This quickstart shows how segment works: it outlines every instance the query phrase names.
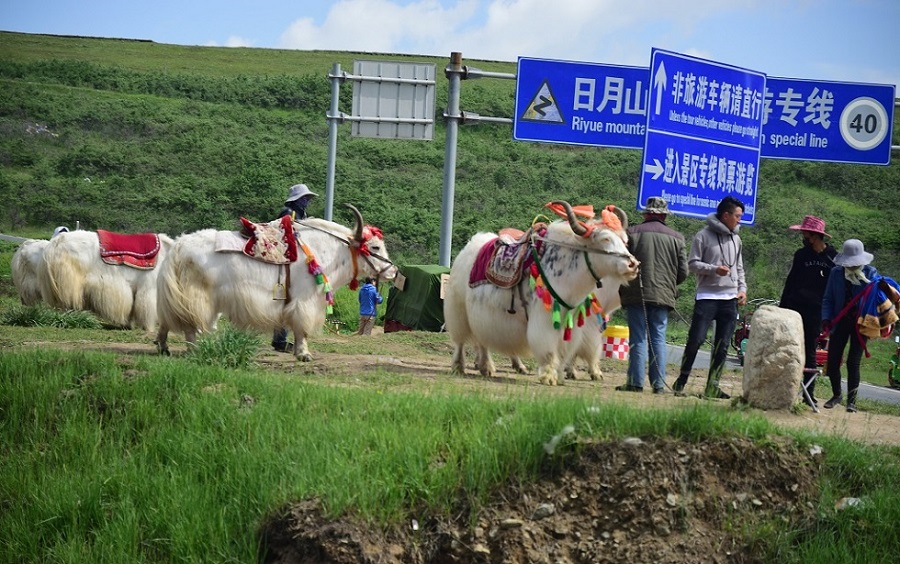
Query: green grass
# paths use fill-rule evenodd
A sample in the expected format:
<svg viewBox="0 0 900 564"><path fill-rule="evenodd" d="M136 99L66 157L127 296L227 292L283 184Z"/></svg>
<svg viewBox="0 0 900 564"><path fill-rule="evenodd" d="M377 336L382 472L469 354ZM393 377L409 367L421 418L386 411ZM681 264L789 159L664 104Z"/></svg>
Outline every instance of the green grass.
<svg viewBox="0 0 900 564"><path fill-rule="evenodd" d="M351 389L320 384L315 376L289 375L194 364L189 358L119 357L110 353L5 349L0 361L0 501L0 552L18 561L254 561L258 531L265 518L290 501L316 495L334 516L349 508L375 523L397 523L415 510L445 514L462 501L477 507L501 483L534 479L547 455L544 445L570 425L575 432L564 436L551 456L565 456L578 437L669 436L697 442L707 437L738 434L762 441L778 430L762 417L706 405L679 409L639 410L586 398L545 399L491 398L460 390L451 380L436 384L429 394L392 391L375 377L367 388ZM896 483L900 476L900 450L867 447L835 439L816 437L827 449L820 517L804 529L767 536L766 550L799 562L810 556L857 555L857 561L880 561L893 544L891 534L900 506ZM829 508L845 495L863 498L867 503L858 511L837 514Z"/></svg>

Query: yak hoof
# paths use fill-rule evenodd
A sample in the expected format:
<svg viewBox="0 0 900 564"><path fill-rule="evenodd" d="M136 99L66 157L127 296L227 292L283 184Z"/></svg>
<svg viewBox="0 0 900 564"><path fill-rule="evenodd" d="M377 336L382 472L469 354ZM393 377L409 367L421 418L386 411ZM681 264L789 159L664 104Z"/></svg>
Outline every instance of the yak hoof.
<svg viewBox="0 0 900 564"><path fill-rule="evenodd" d="M154 341L155 346L156 344L158 354L160 355L167 356L171 356L171 354L167 346L168 345L161 345L158 341Z"/></svg>
<svg viewBox="0 0 900 564"><path fill-rule="evenodd" d="M558 384L556 376L547 376L545 375L540 377L540 383L546 385L554 386Z"/></svg>
<svg viewBox="0 0 900 564"><path fill-rule="evenodd" d="M313 359L312 355L308 353L303 353L296 356L297 360L301 361L302 362L311 362Z"/></svg>

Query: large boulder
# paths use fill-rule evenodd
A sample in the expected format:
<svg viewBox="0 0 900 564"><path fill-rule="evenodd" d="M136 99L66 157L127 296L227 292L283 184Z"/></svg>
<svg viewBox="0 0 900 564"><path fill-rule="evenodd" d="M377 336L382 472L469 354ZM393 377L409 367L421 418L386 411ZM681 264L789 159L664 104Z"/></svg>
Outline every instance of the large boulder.
<svg viewBox="0 0 900 564"><path fill-rule="evenodd" d="M752 406L763 409L790 409L797 399L802 380L805 357L803 342L803 329L801 316L797 312L770 305L763 305L752 316L752 325L745 354L743 378L743 399Z"/></svg>

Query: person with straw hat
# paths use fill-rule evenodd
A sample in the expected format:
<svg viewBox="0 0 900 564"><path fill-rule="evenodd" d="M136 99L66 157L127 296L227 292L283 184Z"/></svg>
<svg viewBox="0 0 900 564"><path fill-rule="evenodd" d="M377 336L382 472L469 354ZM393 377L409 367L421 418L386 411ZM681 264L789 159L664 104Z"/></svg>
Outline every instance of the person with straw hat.
<svg viewBox="0 0 900 564"><path fill-rule="evenodd" d="M848 239L843 243L842 251L834 257L834 266L830 272L823 297L822 310L823 328L830 333L827 360L827 372L832 388L832 397L823 406L829 409L842 402L840 366L844 350L849 341L849 349L845 359L847 374L847 398L846 411L856 412L856 400L860 379L860 363L868 338L858 333L856 328L859 308L847 306L851 301L862 293L868 283L878 274L876 269L870 265L874 258L872 254L865 251L863 244L859 239Z"/></svg>
<svg viewBox="0 0 900 564"><path fill-rule="evenodd" d="M779 303L780 307L798 312L801 316L803 325L805 355L804 384L809 394L809 399L804 395L804 402L813 406L817 405L814 394L815 376L817 371L816 356L816 347L821 325L822 301L829 275L834 265L833 260L838 251L824 240L831 237L825 230L825 222L821 218L808 214L799 225L791 225L789 229L801 232L803 246L794 253L791 267L787 277Z"/></svg>

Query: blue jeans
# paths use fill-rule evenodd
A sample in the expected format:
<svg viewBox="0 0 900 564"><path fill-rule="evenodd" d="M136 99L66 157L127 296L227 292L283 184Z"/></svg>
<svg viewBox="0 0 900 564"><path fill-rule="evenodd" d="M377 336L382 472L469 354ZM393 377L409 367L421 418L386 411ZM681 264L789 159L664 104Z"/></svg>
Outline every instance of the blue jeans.
<svg viewBox="0 0 900 564"><path fill-rule="evenodd" d="M724 367L729 345L733 335L737 318L737 299L723 300L704 299L695 301L692 319L679 373L678 384L683 387L691 372L698 350L705 340L712 321L716 321L716 328L707 383L707 392L711 388L718 388L720 378Z"/></svg>
<svg viewBox="0 0 900 564"><path fill-rule="evenodd" d="M627 373L627 383L632 386L643 387L644 381L645 367L648 362L648 332L649 334L649 380L654 389L665 389L666 343L666 333L669 307L652 304L646 304L646 318L644 305L633 305L625 306L629 330L629 361Z"/></svg>

